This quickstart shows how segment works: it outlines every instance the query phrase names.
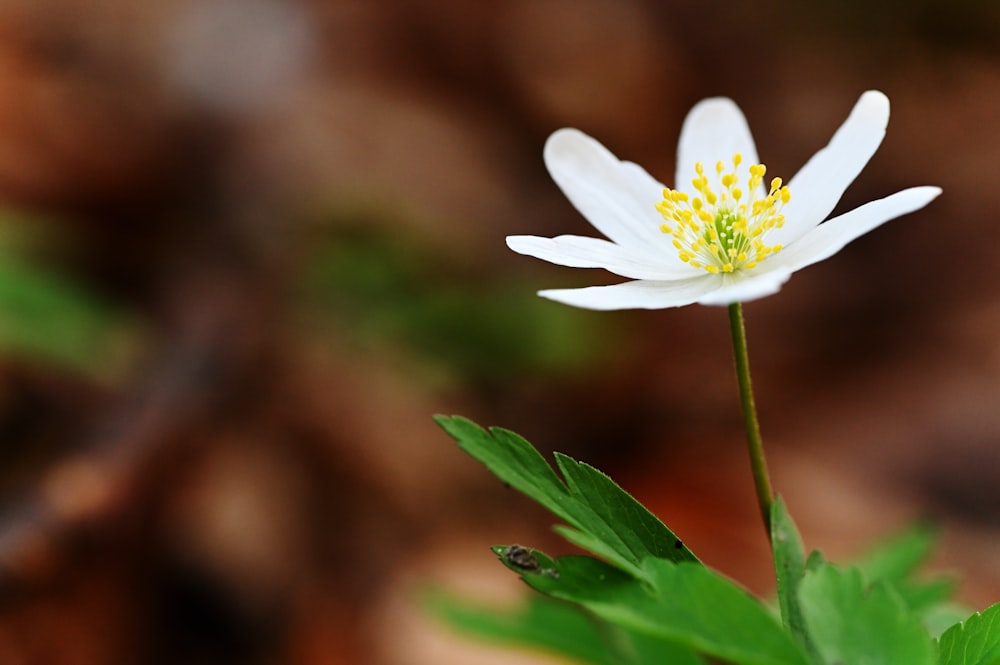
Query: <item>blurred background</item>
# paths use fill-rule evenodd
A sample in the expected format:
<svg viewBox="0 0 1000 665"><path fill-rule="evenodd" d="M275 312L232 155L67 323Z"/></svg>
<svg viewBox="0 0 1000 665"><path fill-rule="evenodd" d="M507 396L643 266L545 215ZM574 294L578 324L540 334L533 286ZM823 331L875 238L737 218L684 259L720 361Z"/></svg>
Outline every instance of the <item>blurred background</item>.
<svg viewBox="0 0 1000 665"><path fill-rule="evenodd" d="M554 519L494 480L431 423L432 413L457 413L518 431L545 451L559 450L603 469L660 515L704 560L760 594L771 588L766 541L757 520L745 455L724 309L699 307L653 312L591 313L540 300L536 289L617 282L611 275L551 266L507 251L505 234L594 234L549 180L541 160L542 142L558 126L578 126L669 184L680 123L690 106L707 95L730 95L745 109L769 173L789 176L830 137L866 88L885 90L894 106L885 144L841 202L841 211L910 185L939 184L946 193L926 209L860 239L836 257L796 275L780 295L745 307L758 402L774 478L810 545L838 559L919 517L938 523L942 540L934 566L958 574L962 599L980 608L1000 596L1000 281L996 277L1000 84L1000 4L984 1L686 3L666 0L145 0L0 0L0 662L11 664L249 663L292 664L544 663L465 640L426 616L419 599L429 587L514 603L524 588L495 561L488 545L519 542L560 554L573 551L548 530Z"/></svg>

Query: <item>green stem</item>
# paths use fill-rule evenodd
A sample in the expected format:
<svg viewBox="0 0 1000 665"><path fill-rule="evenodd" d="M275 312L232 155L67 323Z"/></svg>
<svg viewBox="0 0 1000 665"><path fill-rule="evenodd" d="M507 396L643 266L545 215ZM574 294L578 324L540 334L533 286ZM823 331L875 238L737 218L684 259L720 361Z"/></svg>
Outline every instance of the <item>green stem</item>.
<svg viewBox="0 0 1000 665"><path fill-rule="evenodd" d="M728 306L735 362L741 403L753 478L755 485L758 503L765 528L770 539L770 516L773 499L773 494L759 428L751 381L744 320L741 304L737 302Z"/></svg>

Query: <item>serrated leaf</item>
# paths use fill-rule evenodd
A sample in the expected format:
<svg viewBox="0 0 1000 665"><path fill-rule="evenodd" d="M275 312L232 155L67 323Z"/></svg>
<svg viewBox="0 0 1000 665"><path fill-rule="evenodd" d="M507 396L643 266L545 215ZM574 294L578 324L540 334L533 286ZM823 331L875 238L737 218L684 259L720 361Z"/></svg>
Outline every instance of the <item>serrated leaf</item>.
<svg viewBox="0 0 1000 665"><path fill-rule="evenodd" d="M594 665L611 665L667 663L674 665L704 665L704 660L692 651L680 645L650 638L646 635L622 630L591 615L577 605L533 593L521 607L506 609L476 604L442 593L434 593L427 599L430 610L459 631L503 645L544 651Z"/></svg>
<svg viewBox="0 0 1000 665"><path fill-rule="evenodd" d="M521 574L526 583L545 594L580 605L597 616L627 630L645 634L651 638L681 644L700 653L742 665L808 665L808 658L769 610L735 583L701 565L691 562L676 563L662 559L651 558L643 562L644 575L638 579L602 561L587 556L564 556L554 560L554 574Z"/></svg>
<svg viewBox="0 0 1000 665"><path fill-rule="evenodd" d="M971 611L967 606L951 602L937 604L921 612L921 619L931 636L938 639L948 630L964 620L969 616Z"/></svg>
<svg viewBox="0 0 1000 665"><path fill-rule="evenodd" d="M812 656L818 655L807 632L799 600L798 590L806 571L806 563L803 543L800 534L788 513L781 497L777 497L771 507L771 538L777 585L777 591L782 620L785 627L805 650Z"/></svg>
<svg viewBox="0 0 1000 665"><path fill-rule="evenodd" d="M832 663L883 665L932 665L934 658L933 643L925 628L888 584L880 581L866 587L862 573L856 568L839 569L827 563L813 572L807 572L800 586L799 595L803 617L816 649L825 662Z"/></svg>
<svg viewBox="0 0 1000 665"><path fill-rule="evenodd" d="M655 516L601 471L564 455L556 454L556 461L564 477L565 483L531 444L517 434L501 428L483 429L466 418L435 416L436 422L457 441L461 449L482 463L502 481L533 499L569 525L558 530L567 539L637 576L644 574L641 564L645 558L657 557L674 561L698 561L692 552Z"/></svg>
<svg viewBox="0 0 1000 665"><path fill-rule="evenodd" d="M980 613L975 613L963 622L955 625L944 632L939 641L938 665L1000 665L1000 604L996 604Z"/></svg>

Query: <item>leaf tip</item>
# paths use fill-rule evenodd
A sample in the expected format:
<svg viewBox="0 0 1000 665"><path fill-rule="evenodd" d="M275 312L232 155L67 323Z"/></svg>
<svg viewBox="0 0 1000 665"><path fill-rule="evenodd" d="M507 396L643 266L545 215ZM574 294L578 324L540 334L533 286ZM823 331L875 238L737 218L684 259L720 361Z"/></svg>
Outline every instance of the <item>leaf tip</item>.
<svg viewBox="0 0 1000 665"><path fill-rule="evenodd" d="M463 435L463 431L473 430L477 432L485 431L481 427L471 420L459 415L453 415L435 414L432 418L436 424L454 439L461 441Z"/></svg>
<svg viewBox="0 0 1000 665"><path fill-rule="evenodd" d="M490 548L507 568L517 573L523 577L527 575L543 575L557 580L559 576L556 563L552 558L539 550L516 544L511 545L495 545Z"/></svg>

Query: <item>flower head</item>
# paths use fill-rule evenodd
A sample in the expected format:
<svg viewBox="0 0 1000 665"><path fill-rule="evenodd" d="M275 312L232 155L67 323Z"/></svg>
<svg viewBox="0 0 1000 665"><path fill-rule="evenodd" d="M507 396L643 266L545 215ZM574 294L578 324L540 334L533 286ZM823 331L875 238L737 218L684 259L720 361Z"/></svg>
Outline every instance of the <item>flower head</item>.
<svg viewBox="0 0 1000 665"><path fill-rule="evenodd" d="M515 251L564 266L600 268L633 280L614 285L540 291L538 295L571 305L598 310L677 307L694 303L722 305L756 299L777 292L794 271L832 256L854 239L892 219L923 207L941 193L939 187L913 187L864 205L821 224L882 142L889 117L889 100L879 91L864 92L849 116L825 148L816 153L786 185L780 177L767 180L767 169L759 160L746 120L733 101L723 98L706 99L695 106L685 120L679 140L675 189L664 187L637 164L620 161L596 140L574 129L559 129L547 141L543 155L550 174L572 203L607 240L580 236L508 236L507 245Z"/></svg>

